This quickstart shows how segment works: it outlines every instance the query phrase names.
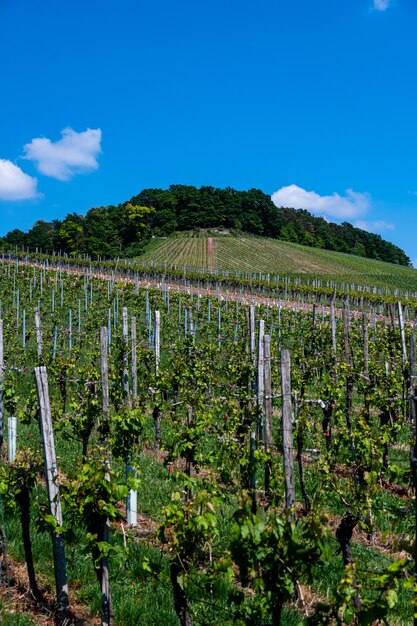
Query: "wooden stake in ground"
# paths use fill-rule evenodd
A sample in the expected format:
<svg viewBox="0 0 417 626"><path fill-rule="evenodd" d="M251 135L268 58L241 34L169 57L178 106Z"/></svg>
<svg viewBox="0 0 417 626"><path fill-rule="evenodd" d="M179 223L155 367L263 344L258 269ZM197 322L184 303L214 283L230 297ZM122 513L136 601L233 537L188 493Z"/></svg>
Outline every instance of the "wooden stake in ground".
<svg viewBox="0 0 417 626"><path fill-rule="evenodd" d="M38 359L41 360L43 351L43 346L42 335L41 326L40 313L39 308L35 308L35 323L36 331L37 351Z"/></svg>
<svg viewBox="0 0 417 626"><path fill-rule="evenodd" d="M272 396L271 373L270 340L270 335L264 335L264 399L265 425L265 452L267 453L271 451L272 441ZM265 492L268 497L270 494L270 479L272 472L272 459L268 458L265 465Z"/></svg>
<svg viewBox="0 0 417 626"><path fill-rule="evenodd" d="M255 308L252 304L250 307L249 314L249 319L250 349L250 355L252 359L252 361L255 357Z"/></svg>
<svg viewBox="0 0 417 626"><path fill-rule="evenodd" d="M292 414L291 387L290 352L285 348L281 353L281 376L282 398L282 428L283 448L284 470L286 501L286 508L290 508L294 505L296 500L295 495L294 465L293 452Z"/></svg>
<svg viewBox="0 0 417 626"><path fill-rule="evenodd" d="M344 344L345 359L346 365L346 405L345 409L346 413L346 423L349 436L352 466L355 464L355 445L352 430L352 404L354 380L351 371L351 359L349 343L349 322L347 306L346 305L343 309ZM356 469L355 472L355 488L357 485Z"/></svg>
<svg viewBox="0 0 417 626"><path fill-rule="evenodd" d="M368 322L368 318L364 312L362 321L363 323L363 349L364 365L363 369L364 385L364 405L366 417L369 422L370 417L369 408L368 389L370 381L369 376L369 343Z"/></svg>
<svg viewBox="0 0 417 626"><path fill-rule="evenodd" d="M44 454L45 471L50 511L59 526L63 526L62 512L59 494L58 474L56 460L49 393L47 371L45 366L35 367L35 372L37 391L41 422L41 432ZM52 530L52 539L55 574L57 602L58 612L63 615L67 615L69 604L67 575L64 540L62 534Z"/></svg>
<svg viewBox="0 0 417 626"><path fill-rule="evenodd" d="M368 383L369 380L369 344L368 323L368 319L366 315L367 314L363 314L363 349L364 361L363 374Z"/></svg>
<svg viewBox="0 0 417 626"><path fill-rule="evenodd" d="M249 463L250 467L250 491L252 503L251 509L253 514L256 514L257 510L256 487L256 462L255 458L256 444L256 433L251 431L250 436Z"/></svg>
<svg viewBox="0 0 417 626"><path fill-rule="evenodd" d="M160 363L160 311L155 311L155 371L156 375L158 375ZM160 411L160 406L156 403L153 409L153 418L155 430L155 444L158 450L161 444L161 434ZM154 392L157 393L157 390Z"/></svg>
<svg viewBox="0 0 417 626"><path fill-rule="evenodd" d="M336 359L337 354L336 333L336 326L335 309L333 301L331 304L331 321L332 343L332 352L334 360Z"/></svg>
<svg viewBox="0 0 417 626"><path fill-rule="evenodd" d="M0 453L3 445L4 433L4 412L3 389L4 367L4 358L3 335L3 319L0 319Z"/></svg>
<svg viewBox="0 0 417 626"><path fill-rule="evenodd" d="M100 330L100 358L101 372L102 394L102 402L103 422L102 435L104 443L107 447L110 428L109 421L109 390L108 367L107 327L103 326ZM102 557L100 561L101 584L102 600L101 626L110 626L111 614L111 601L109 577L108 560L106 557ZM109 543L109 524L107 519L103 526L102 537L104 542ZM106 479L110 480L108 474Z"/></svg>
<svg viewBox="0 0 417 626"><path fill-rule="evenodd" d="M128 355L128 345L129 341L128 336L128 312L127 307L123 307L122 312L122 325L123 347L123 385L124 401L125 405L129 406L129 378Z"/></svg>
<svg viewBox="0 0 417 626"><path fill-rule="evenodd" d="M412 332L410 339L410 387L409 391L410 405L410 428L413 438L413 442L410 453L410 459L412 482L415 496L417 497L417 358L416 339L415 332ZM417 541L416 543L416 551L417 549Z"/></svg>
<svg viewBox="0 0 417 626"><path fill-rule="evenodd" d="M410 456L411 473L414 496L414 511L417 505L417 416L417 355L415 330L411 333L410 356L410 388L409 392L410 402L410 424L413 437L413 443ZM414 540L414 547L413 551L414 563L414 579L417 579L417 516L414 515L415 519ZM416 611L414 611L414 618L413 625L417 626L417 618ZM417 602L417 594L415 591L414 603Z"/></svg>
<svg viewBox="0 0 417 626"><path fill-rule="evenodd" d="M160 312L158 309L155 313L155 364L156 374L158 374L159 367L160 361ZM191 319L192 321L192 316ZM191 327L190 330L191 332Z"/></svg>
<svg viewBox="0 0 417 626"><path fill-rule="evenodd" d="M264 324L265 326L264 320L259 320L258 341L258 352L257 375L257 408L258 412L257 425L257 434L260 441L263 439L263 432L264 388Z"/></svg>
<svg viewBox="0 0 417 626"><path fill-rule="evenodd" d="M132 390L132 403L134 407L137 402L137 342L136 317L132 316L131 321L131 368Z"/></svg>
<svg viewBox="0 0 417 626"><path fill-rule="evenodd" d="M405 336L404 320L403 315L402 306L400 301L398 301L398 315L399 325L401 340L402 353L403 367L407 359L407 354Z"/></svg>

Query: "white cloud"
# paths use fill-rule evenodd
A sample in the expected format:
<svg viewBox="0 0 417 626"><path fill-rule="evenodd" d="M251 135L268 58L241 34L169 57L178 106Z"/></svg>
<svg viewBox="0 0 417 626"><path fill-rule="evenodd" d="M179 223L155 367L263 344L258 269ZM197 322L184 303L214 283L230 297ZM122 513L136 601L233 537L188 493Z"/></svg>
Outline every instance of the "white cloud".
<svg viewBox="0 0 417 626"><path fill-rule="evenodd" d="M374 9L378 10L379 11L384 11L388 8L390 4L390 0L373 0Z"/></svg>
<svg viewBox="0 0 417 626"><path fill-rule="evenodd" d="M365 230L369 232L375 232L387 230L391 230L395 229L395 225L382 220L376 221L356 220L353 225L360 229Z"/></svg>
<svg viewBox="0 0 417 626"><path fill-rule="evenodd" d="M91 129L78 133L69 127L61 131L62 138L54 143L49 138L35 138L28 144L24 146L25 154L23 158L33 161L40 173L63 181L70 180L74 175L98 169L97 158L101 151L101 129Z"/></svg>
<svg viewBox="0 0 417 626"><path fill-rule="evenodd" d="M0 159L0 200L9 201L15 201L31 199L38 197L40 195L37 191L37 179L30 176L25 173L17 166L9 160Z"/></svg>
<svg viewBox="0 0 417 626"><path fill-rule="evenodd" d="M366 214L370 206L370 195L367 193L361 193L348 189L343 197L335 192L332 195L322 196L313 191L308 191L294 184L283 187L271 195L271 199L277 207L289 207L299 209L305 209L316 215L341 219L350 219L359 218Z"/></svg>

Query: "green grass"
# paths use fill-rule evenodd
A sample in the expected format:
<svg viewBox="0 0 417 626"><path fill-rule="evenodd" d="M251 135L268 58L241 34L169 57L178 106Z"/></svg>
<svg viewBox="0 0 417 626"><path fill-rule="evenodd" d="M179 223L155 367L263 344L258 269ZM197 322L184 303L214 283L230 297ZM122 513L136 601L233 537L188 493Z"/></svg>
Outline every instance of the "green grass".
<svg viewBox="0 0 417 626"><path fill-rule="evenodd" d="M37 622L34 621L30 616L23 613L18 613L13 610L9 608L8 603L0 601L0 624L3 626L36 626Z"/></svg>

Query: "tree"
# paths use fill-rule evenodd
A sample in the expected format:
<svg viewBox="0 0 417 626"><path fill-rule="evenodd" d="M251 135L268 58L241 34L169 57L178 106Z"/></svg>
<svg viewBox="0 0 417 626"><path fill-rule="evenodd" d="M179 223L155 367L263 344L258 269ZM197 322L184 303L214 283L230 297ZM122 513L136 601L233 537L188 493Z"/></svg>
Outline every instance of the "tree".
<svg viewBox="0 0 417 626"><path fill-rule="evenodd" d="M130 243L142 239L149 229L151 216L155 213L155 209L152 207L138 205L134 205L129 202L124 205L123 219L125 228L126 243Z"/></svg>
<svg viewBox="0 0 417 626"><path fill-rule="evenodd" d="M70 215L67 215L59 230L59 238L64 250L69 253L77 253L84 252L84 235L83 222L85 218L82 216L74 213Z"/></svg>
<svg viewBox="0 0 417 626"><path fill-rule="evenodd" d="M26 236L26 241L27 245L31 250L35 250L37 248L41 248L43 252L51 252L56 246L59 229L62 223L58 220L51 222L47 222L43 220L38 220L28 232Z"/></svg>

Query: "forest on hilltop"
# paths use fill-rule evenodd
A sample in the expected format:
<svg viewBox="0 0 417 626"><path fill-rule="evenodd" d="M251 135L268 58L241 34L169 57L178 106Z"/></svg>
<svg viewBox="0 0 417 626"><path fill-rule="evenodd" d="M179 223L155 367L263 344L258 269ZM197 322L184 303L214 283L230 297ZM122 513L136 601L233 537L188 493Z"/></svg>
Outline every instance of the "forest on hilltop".
<svg viewBox="0 0 417 626"><path fill-rule="evenodd" d="M381 236L357 228L346 222L339 225L314 216L305 210L275 206L269 195L257 189L238 191L229 187L224 189L205 186L199 188L183 185L172 185L167 189L145 189L125 203L89 209L85 216L76 213L68 214L64 220L39 221L27 232L15 229L6 234L0 241L4 247L17 246L49 252L53 250L74 254L87 254L94 258L113 258L121 256L139 256L152 236L167 236L176 231L222 228L232 229L236 233L243 232L330 250L348 253L407 266L412 265L409 257L397 246L384 240Z"/></svg>

